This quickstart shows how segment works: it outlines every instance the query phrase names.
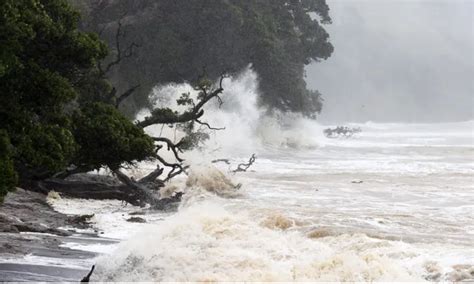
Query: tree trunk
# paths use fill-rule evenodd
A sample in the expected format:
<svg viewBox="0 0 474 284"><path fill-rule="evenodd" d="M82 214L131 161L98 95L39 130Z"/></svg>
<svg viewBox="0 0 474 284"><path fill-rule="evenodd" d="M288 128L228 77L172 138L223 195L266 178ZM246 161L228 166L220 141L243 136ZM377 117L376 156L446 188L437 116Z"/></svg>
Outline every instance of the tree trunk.
<svg viewBox="0 0 474 284"><path fill-rule="evenodd" d="M43 192L55 191L67 197L73 198L92 199L102 200L113 199L125 201L133 205L142 205L137 192L125 185L111 185L99 182L77 181L64 180L52 178L38 182L38 186L41 190Z"/></svg>
<svg viewBox="0 0 474 284"><path fill-rule="evenodd" d="M121 200L136 206L143 206L150 203L151 209L158 210L166 210L173 209L177 203L181 202L182 193L177 193L174 197L161 199L143 184L136 184L132 186L128 184L112 185L104 183L92 181L80 181L66 180L51 178L37 183L37 186L40 191L46 193L50 191L56 191L66 197L87 199L106 200L110 199L115 200Z"/></svg>

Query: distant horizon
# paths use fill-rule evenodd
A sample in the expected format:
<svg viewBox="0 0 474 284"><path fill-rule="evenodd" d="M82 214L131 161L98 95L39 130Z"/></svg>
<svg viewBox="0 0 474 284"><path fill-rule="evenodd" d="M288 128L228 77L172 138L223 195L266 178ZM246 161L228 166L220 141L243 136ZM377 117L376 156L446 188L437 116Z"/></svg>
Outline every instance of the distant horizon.
<svg viewBox="0 0 474 284"><path fill-rule="evenodd" d="M473 18L474 1L430 1L422 0L404 1L400 0L388 1L375 1L359 0L349 1L333 0L328 2L333 23L325 26L336 50L328 60L312 64L306 68L308 87L321 91L324 103L319 119L326 122L361 121L443 122L466 121L474 119L474 42Z"/></svg>
<svg viewBox="0 0 474 284"><path fill-rule="evenodd" d="M421 125L426 125L449 124L453 124L470 123L474 123L474 118L472 119L456 121L376 121L372 120L362 121L327 121L318 119L317 121L322 125L325 126L352 124L367 124L371 123L378 124L392 124Z"/></svg>

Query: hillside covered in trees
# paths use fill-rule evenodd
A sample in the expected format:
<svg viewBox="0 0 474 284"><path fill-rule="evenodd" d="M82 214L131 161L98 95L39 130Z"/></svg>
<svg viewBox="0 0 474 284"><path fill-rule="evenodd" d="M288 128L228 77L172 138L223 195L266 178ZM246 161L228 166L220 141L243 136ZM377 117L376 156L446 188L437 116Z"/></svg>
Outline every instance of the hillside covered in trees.
<svg viewBox="0 0 474 284"><path fill-rule="evenodd" d="M158 1L142 0L123 1L119 0L70 0L84 12L83 29L96 32L109 44L113 53L117 53L117 40L121 41L122 56L128 53L111 73L111 80L121 92L135 86L140 86L131 99L121 109L131 116L137 109L147 105L148 95L152 87L158 84L173 82L194 81L199 74L205 73L211 80L216 80L224 72L239 72L250 64L257 73L260 80L261 103L273 109L288 111L301 112L310 117L315 117L322 107L321 94L316 90L308 90L304 78L304 66L311 62L327 59L331 54L333 49L323 25L331 23L328 6L325 0L289 0L255 1L233 0L225 1L191 0L162 0ZM120 22L121 33L116 33Z"/></svg>
<svg viewBox="0 0 474 284"><path fill-rule="evenodd" d="M75 0L73 4L66 0L8 0L1 3L0 54L0 197L16 186L43 192L63 189L65 194L78 197L118 198L133 204L150 203L161 206L150 190L162 187L165 182L187 170L178 154L195 146L198 141L209 136L195 128L196 124L212 127L200 120L204 113L203 107L211 100L220 100L224 90L222 84L226 74L237 72L251 64L260 77L261 103L272 108L301 112L313 117L321 108L321 98L319 92L307 90L304 80L304 66L312 60L326 59L331 53L332 47L321 24L330 22L327 4L322 0L280 1L101 1ZM141 121L133 122L125 116L132 116L138 109L148 105L148 93L155 84L189 81L199 93L195 99L183 95L177 102L188 109L180 113L169 108L151 109L151 115ZM79 183L63 180L71 175L106 167L121 183L108 184L102 183L83 186ZM187 135L176 143L164 137L150 137L143 129L155 124L178 125ZM137 182L129 178L120 170L145 160L157 162L157 169ZM158 152L167 150L174 154L174 161L166 161ZM108 42L110 49L100 38Z"/></svg>

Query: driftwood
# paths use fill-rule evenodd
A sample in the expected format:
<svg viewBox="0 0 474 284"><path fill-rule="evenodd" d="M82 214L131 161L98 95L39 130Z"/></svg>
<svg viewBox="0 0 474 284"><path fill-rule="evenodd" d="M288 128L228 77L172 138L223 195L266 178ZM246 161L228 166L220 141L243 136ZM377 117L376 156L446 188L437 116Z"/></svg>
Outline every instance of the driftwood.
<svg viewBox="0 0 474 284"><path fill-rule="evenodd" d="M212 161L210 162L212 163L217 163L222 162L228 165L229 165L231 164L229 159L217 159Z"/></svg>
<svg viewBox="0 0 474 284"><path fill-rule="evenodd" d="M25 188L45 193L53 190L67 197L89 199L112 199L124 201L133 205L140 206L150 205L152 209L163 210L168 209L181 200L182 192L171 198L160 199L158 192L167 182L176 176L185 173L189 166L183 165L184 159L179 156L187 142L183 139L176 143L165 137L151 137L155 143L155 153L153 157L157 164L156 169L140 180L136 180L128 176L119 169L112 169L115 182L109 182L90 179L82 180L71 180L72 176L94 170L84 165L75 166L71 165L68 169L55 175L51 178L30 180L32 184L26 184ZM144 128L152 125L165 124L196 123L207 127L212 130L217 130L221 128L213 128L207 123L200 120L204 113L204 106L214 98L222 105L220 96L224 90L222 84L227 75L222 75L216 87L203 83L195 88L199 93L196 103L191 100L185 102L189 107L187 111L180 113L167 109L157 109L152 111L151 115L136 123L137 127ZM130 56L136 46L132 45L122 53L118 39L122 36L121 24L119 20L117 35L117 52L116 59L111 62L103 69L99 66L103 77L114 66L124 58ZM115 92L112 93L116 100L116 108L126 98L132 94L140 85L133 87L122 95L117 97ZM174 154L174 161L167 161L159 154L164 148ZM245 171L255 160L254 155L248 164L242 164L232 172ZM162 176L167 167L166 176Z"/></svg>
<svg viewBox="0 0 474 284"><path fill-rule="evenodd" d="M244 172L246 171L252 166L256 159L256 155L254 154L252 154L252 155L247 163L243 163L239 164L238 165L235 169L230 171L230 172L234 173L239 172ZM228 165L231 165L230 159L226 158L221 158L223 159L216 159L211 161L211 163L224 163Z"/></svg>
<svg viewBox="0 0 474 284"><path fill-rule="evenodd" d="M79 282L83 283L87 283L90 282L90 278L95 268L95 265L93 265L91 269L87 275Z"/></svg>
<svg viewBox="0 0 474 284"><path fill-rule="evenodd" d="M347 138L353 136L353 135L361 132L362 130L359 128L358 127L352 128L345 126L339 126L335 128L328 128L324 130L324 134L329 138L345 137Z"/></svg>
<svg viewBox="0 0 474 284"><path fill-rule="evenodd" d="M256 159L256 155L254 154L253 153L248 162L249 163L242 163L238 165L236 169L232 171L234 173L239 172L243 172L247 171L250 166L254 163Z"/></svg>

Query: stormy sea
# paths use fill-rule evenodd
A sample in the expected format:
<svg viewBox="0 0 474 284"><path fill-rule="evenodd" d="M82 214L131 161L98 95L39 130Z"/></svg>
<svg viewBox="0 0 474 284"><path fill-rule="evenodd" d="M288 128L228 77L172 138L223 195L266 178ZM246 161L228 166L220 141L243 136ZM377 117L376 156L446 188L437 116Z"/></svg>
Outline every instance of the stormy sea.
<svg viewBox="0 0 474 284"><path fill-rule="evenodd" d="M206 116L207 122L214 127L226 127L222 130L211 131L210 138L201 148L182 155L190 167L188 174L175 179L162 190L165 196L184 191L183 199L176 210L139 215L147 223L131 223L125 221L142 209L116 201L99 201L68 199L51 195L48 200L57 211L70 214L94 214L93 225L108 242L75 242L73 237L66 240L62 246L99 253L97 258L67 259L30 256L8 262L45 264L51 267L74 268L88 271L92 264L97 264L92 279L99 281L449 281L474 280L474 121L424 124L392 123L347 123L349 127L360 128L361 132L348 137L327 138L323 130L336 125L323 125L300 116L270 112L258 106L258 80L253 72L248 71L226 82L224 105L209 105ZM176 94L193 91L189 85L168 85L155 88L157 105L175 105ZM179 139L179 129L163 126L146 130ZM128 172L138 178L153 170L154 165L144 163ZM241 163L246 163L253 153L257 159L245 172L232 172Z"/></svg>

